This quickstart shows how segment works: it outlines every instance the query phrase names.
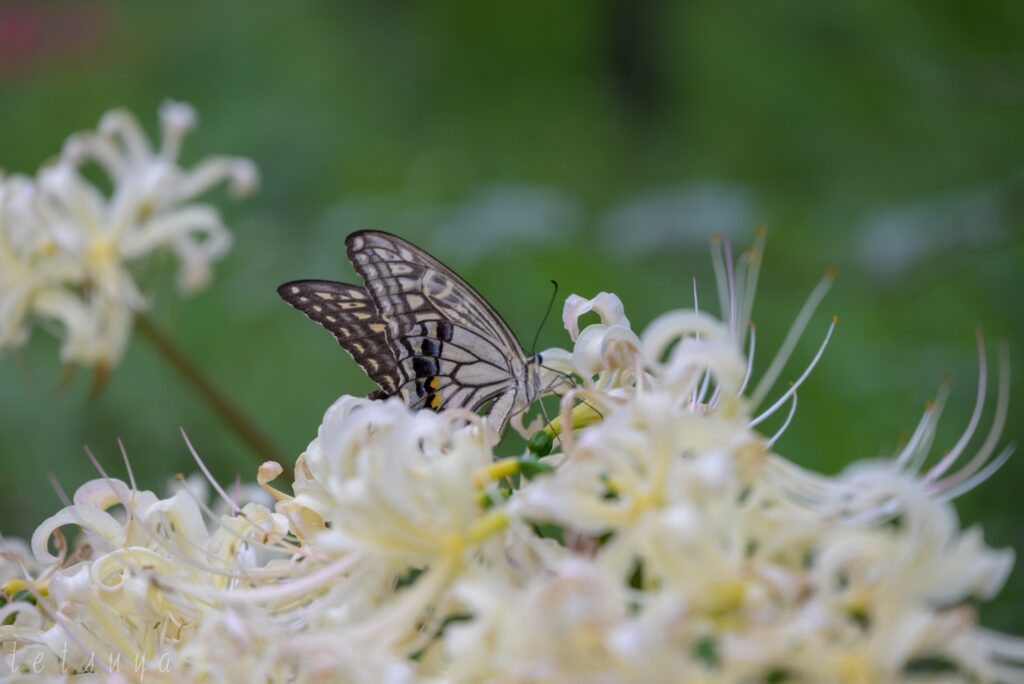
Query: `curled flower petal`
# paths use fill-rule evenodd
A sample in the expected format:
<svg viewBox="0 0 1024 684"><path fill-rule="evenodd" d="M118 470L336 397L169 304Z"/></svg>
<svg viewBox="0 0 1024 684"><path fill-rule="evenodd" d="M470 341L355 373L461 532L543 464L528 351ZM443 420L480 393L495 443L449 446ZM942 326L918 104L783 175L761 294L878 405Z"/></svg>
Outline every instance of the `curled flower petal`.
<svg viewBox="0 0 1024 684"><path fill-rule="evenodd" d="M589 300L573 294L567 298L563 307L563 325L568 332L572 341L576 341L580 333L578 325L579 318L586 313L593 311L599 315L602 324L608 326L621 326L627 329L630 328L629 320L625 315L621 300L615 294L602 292Z"/></svg>
<svg viewBox="0 0 1024 684"><path fill-rule="evenodd" d="M592 325L584 329L577 339L572 358L574 367L584 377L590 377L606 369L614 369L627 365L626 361L616 353L625 350L636 353L641 348L639 338L627 327L619 325Z"/></svg>
<svg viewBox="0 0 1024 684"><path fill-rule="evenodd" d="M74 497L74 504L90 505L104 510L127 500L130 491L128 485L121 480L100 478L85 483L76 490Z"/></svg>
<svg viewBox="0 0 1024 684"><path fill-rule="evenodd" d="M111 548L119 547L124 543L125 535L122 527L113 516L101 509L90 505L74 505L66 508L48 519L38 526L32 536L31 547L37 561L45 566L55 563L60 560L49 552L48 543L53 531L65 525L77 525Z"/></svg>

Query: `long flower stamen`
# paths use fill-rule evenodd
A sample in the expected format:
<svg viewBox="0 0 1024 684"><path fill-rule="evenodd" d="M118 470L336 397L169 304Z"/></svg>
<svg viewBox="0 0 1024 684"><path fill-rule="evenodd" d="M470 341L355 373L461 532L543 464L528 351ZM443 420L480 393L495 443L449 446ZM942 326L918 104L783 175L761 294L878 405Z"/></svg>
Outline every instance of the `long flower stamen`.
<svg viewBox="0 0 1024 684"><path fill-rule="evenodd" d="M737 293L736 280L735 276L731 242L727 234L722 240L723 255L726 271L726 280L728 287L728 309L722 312L723 316L728 316L728 324L731 335L735 338L736 334L737 320Z"/></svg>
<svg viewBox="0 0 1024 684"><path fill-rule="evenodd" d="M936 397L926 403L924 412L915 430L894 461L897 468L910 473L917 473L926 459L931 447L938 424L950 392L950 384L947 380L940 384Z"/></svg>
<svg viewBox="0 0 1024 684"><path fill-rule="evenodd" d="M1007 344L1000 345L999 354L999 380L995 413L988 435L973 458L957 472L935 482L935 486L940 489L949 489L967 480L981 468L995 450L1003 431L1008 414L1010 377L1009 354Z"/></svg>
<svg viewBox="0 0 1024 684"><path fill-rule="evenodd" d="M1016 450L1016 445L1011 444L992 460L987 462L984 467L966 477L948 482L940 481L935 488L939 499L943 501L950 501L977 487L1002 468Z"/></svg>
<svg viewBox="0 0 1024 684"><path fill-rule="evenodd" d="M179 430L189 452L199 467L202 474L220 497L230 508L233 514L237 514L241 512L241 508L225 491L211 474L200 456L193 446L184 428L180 428Z"/></svg>
<svg viewBox="0 0 1024 684"><path fill-rule="evenodd" d="M756 348L756 326L753 321L749 321L749 329L747 349L747 368L745 372L743 380L737 393L743 396L752 374Z"/></svg>
<svg viewBox="0 0 1024 684"><path fill-rule="evenodd" d="M973 436L980 421L983 411L987 389L987 377L988 373L984 341L980 327L976 332L978 355L978 374L977 391L975 405L970 419L961 437L937 465L931 468L925 476L927 483L939 479L961 455Z"/></svg>
<svg viewBox="0 0 1024 684"><path fill-rule="evenodd" d="M730 310L730 289L725 261L723 240L722 236L716 234L711 237L711 256L714 276L719 297L719 307L720 313L723 319L727 317Z"/></svg>
<svg viewBox="0 0 1024 684"><path fill-rule="evenodd" d="M759 407L778 378L790 357L812 316L820 303L835 282L836 274L835 269L829 269L809 295L790 328L781 346L767 369L751 393L750 398L753 407Z"/></svg>
<svg viewBox="0 0 1024 684"><path fill-rule="evenodd" d="M747 265L747 275L745 285L741 298L741 305L738 317L738 323L751 320L756 295L757 285L760 273L760 268L763 261L767 234L767 230L763 225L756 228L754 243L745 253ZM752 353L752 349L748 353Z"/></svg>
<svg viewBox="0 0 1024 684"><path fill-rule="evenodd" d="M796 412L798 396L798 392L794 391L791 398L791 404L789 412L783 424L766 443L767 448L771 448L788 428Z"/></svg>
<svg viewBox="0 0 1024 684"><path fill-rule="evenodd" d="M768 417L775 413L797 390L800 386L808 377L822 357L834 331L838 324L838 317L834 317L828 328L825 337L811 361L800 376L780 398L766 410L750 421L749 427L755 427Z"/></svg>
<svg viewBox="0 0 1024 684"><path fill-rule="evenodd" d="M694 389L691 396L691 404L695 409L698 404L703 402L710 380L710 373L705 371L699 387ZM696 277L692 277L692 284L694 308L695 313L700 313L698 294L698 289ZM695 340L700 341L700 334L698 330L695 334Z"/></svg>

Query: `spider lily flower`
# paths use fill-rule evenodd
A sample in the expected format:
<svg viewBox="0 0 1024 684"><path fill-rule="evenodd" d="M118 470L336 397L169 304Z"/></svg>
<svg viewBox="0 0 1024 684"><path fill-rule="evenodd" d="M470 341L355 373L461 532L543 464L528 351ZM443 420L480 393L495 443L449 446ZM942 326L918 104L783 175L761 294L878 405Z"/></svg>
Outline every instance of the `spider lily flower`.
<svg viewBox="0 0 1024 684"><path fill-rule="evenodd" d="M563 307L563 323L574 345L571 353L557 347L543 351L542 386L557 386L558 380L570 373L583 379L584 386L605 389L624 383L619 374L630 369L623 366L629 351L639 349L640 341L632 330L621 300L614 294L603 292L589 300L574 294L567 298ZM589 312L595 312L599 317L601 322L587 326L580 332L578 319Z"/></svg>
<svg viewBox="0 0 1024 684"><path fill-rule="evenodd" d="M940 459L930 457L948 387L944 384L905 447L891 458L857 462L833 477L790 463L774 446L796 409L796 391L820 358L836 323L792 386L771 396L776 379L834 276L828 273L813 291L767 371L753 378L754 329L741 323L751 314L760 244L734 262L725 240L714 244L723 315L717 319L698 305L665 314L637 333L615 294L568 298L563 314L572 349L544 353L549 381L573 375L579 383L565 392L553 454L496 459L480 417L464 411L414 412L401 403L343 396L326 411L318 432L296 464L292 494L271 486L284 467L265 462L256 477L274 505L240 504L211 479L227 510L219 516L206 508L201 486L182 487L165 499L105 476L80 488L68 506L41 525L32 539L30 562L22 562L12 542L0 567L10 601L1 607L0 644L19 644L56 677L66 659L78 673L91 669L88 653L140 654L148 680L181 680L412 682L522 681L699 682L1024 682L1024 640L981 628L971 601L995 598L1013 566L1013 552L986 546L980 528L961 529L951 500L989 478L1011 453L997 450L1007 415L1009 369L1006 350L1001 350L994 416L983 431L988 368L981 336L977 403L963 433ZM82 529L85 542L72 552L58 530L71 525ZM762 434L765 417L788 410L783 429ZM579 315L596 312L598 322L579 330Z"/></svg>
<svg viewBox="0 0 1024 684"><path fill-rule="evenodd" d="M492 453L483 438L478 419L474 429L459 429L459 415L412 411L396 398L385 402L355 401L345 397L329 410L316 438L303 455L304 465L323 486L310 501L310 508L330 524L330 531L320 535L316 544L340 552L368 553L396 561L402 568L424 566L447 554L460 555L465 544L472 544L488 516L502 526L496 511L486 512L481 506L481 491L472 474L491 465ZM296 504L304 502L302 481L296 485Z"/></svg>
<svg viewBox="0 0 1024 684"><path fill-rule="evenodd" d="M368 604L359 610L372 609L372 614L349 634L351 639L387 638L396 640L416 632L416 620L491 539L501 540L508 521L501 507L485 505L485 501L500 499L489 473L493 457L481 419L465 412L442 414L412 411L397 399L381 402L344 397L328 410L317 436L302 456L302 468L307 474L296 479L294 499L282 499L276 508L300 525L312 551L326 558L345 558L350 570L391 586L403 576L424 571L407 592L401 592L391 601ZM309 519L324 521L311 528Z"/></svg>
<svg viewBox="0 0 1024 684"><path fill-rule="evenodd" d="M172 683L182 681L241 682L301 682L336 681L357 684L412 684L416 682L415 663L391 653L380 644L354 644L345 640L344 635L325 625L303 619L300 623L292 615L286 620L275 620L259 609L244 609L236 606L212 613L198 628L197 632L181 650L166 654L170 665L166 673L147 671L147 681L152 674L155 681Z"/></svg>
<svg viewBox="0 0 1024 684"><path fill-rule="evenodd" d="M964 457L982 415L987 373L984 346L979 336L980 377L977 406L963 435L938 463L925 468L947 387L930 406L907 446L891 460L856 463L838 476L826 477L795 465L771 449L795 412L797 390L820 360L838 321L833 319L816 354L792 386L759 411L834 277L829 271L812 292L766 372L752 384L755 329L744 335L740 323L751 312L761 245L733 264L727 240L713 245L724 319L719 321L695 307L662 315L636 336L619 302L606 292L591 300L571 296L565 308L566 329L576 342L573 352L544 351L556 371L579 376L582 385L563 396L559 450L551 456L556 471L519 490L509 503L509 512L526 520L554 522L615 579L638 583L645 596L665 592L684 597L688 619L715 622L716 670L725 672L725 662L740 669L722 681L769 676L768 662L790 663L785 675L808 681L901 681L918 662L938 658L983 679L1016 681L1024 677L1024 641L986 637L964 601L995 596L1005 582L1013 563L1013 552L986 548L978 529L961 532L949 500L982 483L1010 457L1011 447L994 456L1007 415L1009 365L1003 349L997 403L991 428L973 456ZM771 435L757 434L763 420L788 405L789 413L781 430ZM577 318L592 309L601 320L579 332ZM969 645L981 642L984 656L962 658ZM575 435L571 417L586 416ZM821 630L845 637L823 641Z"/></svg>
<svg viewBox="0 0 1024 684"><path fill-rule="evenodd" d="M50 650L47 666L52 669L55 654L61 667L79 671L96 666L95 659L152 660L187 637L211 609L197 596L196 588L221 589L232 584L246 584L277 572L272 565L259 564L251 549L268 546L268 539L283 539L287 529L283 518L254 503L246 506L239 517L225 517L210 530L199 501L185 488L163 501L150 491L139 491L119 480L103 478L85 484L77 490L71 504L44 522L35 530L30 547L40 570L35 584L45 583L46 595L36 595L48 629L29 633L18 623L0 627L0 641L15 641ZM74 524L86 535L81 551L69 556L63 547L57 556L50 552L50 542L59 528ZM124 507L124 515L116 516L109 511L116 506Z"/></svg>
<svg viewBox="0 0 1024 684"><path fill-rule="evenodd" d="M567 560L549 573L538 575L525 587L503 586L486 577L464 580L456 591L475 619L451 626L444 646L451 664L446 681L618 681L610 651L612 632L627 619L626 589L585 561Z"/></svg>
<svg viewBox="0 0 1024 684"><path fill-rule="evenodd" d="M195 123L195 111L183 103L167 102L160 109L162 132L159 149L153 147L132 115L120 109L106 113L96 131L71 135L58 159L40 170L34 179L0 177L0 349L25 342L32 322L55 324L62 340L61 357L64 362L109 368L118 363L128 341L134 316L150 307L136 280L135 265L156 253L169 252L178 260L177 286L186 295L209 283L213 263L227 253L232 240L215 207L195 200L216 185L227 181L236 197L253 191L259 178L253 163L243 158L209 157L188 170L179 165L178 158L184 136ZM84 167L94 163L108 180L112 190L106 194L83 174Z"/></svg>
<svg viewBox="0 0 1024 684"><path fill-rule="evenodd" d="M23 343L28 338L27 321L34 308L53 309L57 304L54 296L40 295L65 280L73 280L80 277L80 269L70 257L58 249L55 228L43 222L34 210L35 188L31 180L23 176L0 176L0 348ZM80 333L79 326L69 326L69 336L89 337ZM37 300L41 297L50 300L40 305Z"/></svg>
<svg viewBox="0 0 1024 684"><path fill-rule="evenodd" d="M625 396L643 388L667 388L678 401L687 402L691 411L745 413L751 427L756 426L788 403L795 409L796 393L821 358L839 320L834 318L817 353L799 378L769 407L756 416L753 411L762 404L789 359L795 346L836 276L831 268L813 290L765 373L753 389L748 390L754 364L756 335L752 322L746 335L738 322L751 314L764 245L764 231L759 231L756 243L733 264L729 240L713 239L712 257L720 295L721 321L700 310L696 287L693 308L671 311L655 319L639 336L633 332L621 301L613 294L603 292L589 300L574 294L566 300L562 321L575 345L572 353L556 348L543 351L546 371L541 380L555 388L559 376L572 375L581 379L583 395L589 390L605 390L610 397ZM579 318L590 311L598 314L600 322L579 330Z"/></svg>

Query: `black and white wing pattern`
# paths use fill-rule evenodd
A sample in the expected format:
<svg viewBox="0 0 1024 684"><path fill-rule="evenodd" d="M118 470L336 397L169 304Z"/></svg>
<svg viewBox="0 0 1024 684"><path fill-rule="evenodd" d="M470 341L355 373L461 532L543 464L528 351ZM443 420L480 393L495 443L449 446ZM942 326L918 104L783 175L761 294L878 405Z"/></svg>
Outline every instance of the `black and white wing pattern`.
<svg viewBox="0 0 1024 684"><path fill-rule="evenodd" d="M314 280L299 280L283 284L278 289L278 294L288 303L331 332L342 346L381 389L371 394L371 398L382 398L395 394L401 384L401 378L396 361L387 340L386 325L381 319L371 298L364 288L338 282Z"/></svg>
<svg viewBox="0 0 1024 684"><path fill-rule="evenodd" d="M432 256L401 238L383 232L359 231L348 236L346 243L350 260L363 278L384 322L403 381L398 393L414 408L440 409L462 407L475 411L492 401L488 412L500 432L513 410L528 405L536 396L538 365L534 359L527 359L513 333L497 313L470 285Z"/></svg>
<svg viewBox="0 0 1024 684"><path fill-rule="evenodd" d="M394 235L373 231L358 231L345 239L349 258L365 282L365 288L321 281L297 281L278 288L282 298L328 329L382 389L382 395L399 395L410 407L432 409L467 408L475 412L486 406L492 427L500 434L512 413L525 407L538 395L540 355L528 359L510 328L478 292L451 270L418 247Z"/></svg>

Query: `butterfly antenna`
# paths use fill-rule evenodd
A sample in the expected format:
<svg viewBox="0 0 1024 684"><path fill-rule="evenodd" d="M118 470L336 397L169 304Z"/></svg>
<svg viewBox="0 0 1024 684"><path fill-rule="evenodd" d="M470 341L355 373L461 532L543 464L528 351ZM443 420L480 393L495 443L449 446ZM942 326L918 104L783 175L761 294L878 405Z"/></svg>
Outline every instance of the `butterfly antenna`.
<svg viewBox="0 0 1024 684"><path fill-rule="evenodd" d="M530 354L531 358L536 352L536 347L541 331L549 316L558 293L558 282L552 279L553 290L552 295L545 313L532 341Z"/></svg>

